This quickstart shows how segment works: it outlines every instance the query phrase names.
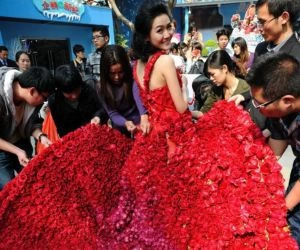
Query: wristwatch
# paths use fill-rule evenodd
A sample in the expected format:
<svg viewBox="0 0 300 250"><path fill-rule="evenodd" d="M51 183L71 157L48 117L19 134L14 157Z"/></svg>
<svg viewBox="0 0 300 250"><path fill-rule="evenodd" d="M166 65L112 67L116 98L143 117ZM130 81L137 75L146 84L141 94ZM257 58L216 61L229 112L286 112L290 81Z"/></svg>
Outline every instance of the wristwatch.
<svg viewBox="0 0 300 250"><path fill-rule="evenodd" d="M47 137L47 134L43 133L40 133L38 137L38 141L41 142L41 137L43 136Z"/></svg>

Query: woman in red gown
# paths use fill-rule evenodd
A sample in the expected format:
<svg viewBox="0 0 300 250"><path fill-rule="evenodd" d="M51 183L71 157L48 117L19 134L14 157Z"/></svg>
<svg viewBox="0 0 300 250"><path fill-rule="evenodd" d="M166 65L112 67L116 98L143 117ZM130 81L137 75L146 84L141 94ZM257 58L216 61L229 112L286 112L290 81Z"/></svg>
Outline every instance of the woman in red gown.
<svg viewBox="0 0 300 250"><path fill-rule="evenodd" d="M173 31L169 11L163 3L146 0L141 6L136 17L133 47L138 59L134 67L134 75L140 89L141 96L148 110L152 129L148 135L137 134L134 143L116 131L104 126L89 125L71 133L52 145L31 161L15 180L8 184L0 194L0 249L266 249L296 249L295 243L289 234L285 221L286 209L284 201L283 180L280 174L280 167L271 151L265 144L259 130L255 127L247 113L227 102L220 102L196 124L192 123L185 96L172 59L164 53L170 48Z"/></svg>

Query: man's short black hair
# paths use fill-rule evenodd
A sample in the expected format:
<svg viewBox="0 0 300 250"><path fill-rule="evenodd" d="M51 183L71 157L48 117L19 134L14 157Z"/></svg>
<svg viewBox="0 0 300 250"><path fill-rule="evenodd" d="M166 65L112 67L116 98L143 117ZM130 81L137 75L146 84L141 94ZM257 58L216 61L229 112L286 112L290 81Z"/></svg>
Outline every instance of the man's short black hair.
<svg viewBox="0 0 300 250"><path fill-rule="evenodd" d="M0 52L4 51L8 51L7 47L5 46L0 46Z"/></svg>
<svg viewBox="0 0 300 250"><path fill-rule="evenodd" d="M75 44L73 47L73 52L76 57L76 54L80 52L84 52L85 51L83 46L79 44Z"/></svg>
<svg viewBox="0 0 300 250"><path fill-rule="evenodd" d="M217 39L218 41L220 37L223 36L223 35L228 37L229 40L230 38L230 36L231 34L229 30L225 28L223 28L221 29L216 32Z"/></svg>
<svg viewBox="0 0 300 250"><path fill-rule="evenodd" d="M296 21L299 16L300 10L300 1L298 0L258 0L256 4L256 10L257 10L266 3L270 14L277 18L278 17L285 11L289 13L291 26L292 25L296 22Z"/></svg>
<svg viewBox="0 0 300 250"><path fill-rule="evenodd" d="M108 27L104 25L97 25L99 26L95 26L92 28L92 32L98 32L98 30L101 34L101 35L105 36L110 37Z"/></svg>
<svg viewBox="0 0 300 250"><path fill-rule="evenodd" d="M38 66L32 66L27 70L20 74L15 80L17 80L22 88L28 88L33 87L40 93L42 92L49 93L53 92L55 87L54 82L53 76L52 76L50 71L47 68Z"/></svg>
<svg viewBox="0 0 300 250"><path fill-rule="evenodd" d="M288 54L284 53L278 53L276 54L267 54L260 56L257 62L253 65L251 69L246 76L246 80L251 87L263 88L264 92L263 97L270 100L286 95L292 95L296 97L300 97L300 63L292 56Z"/></svg>

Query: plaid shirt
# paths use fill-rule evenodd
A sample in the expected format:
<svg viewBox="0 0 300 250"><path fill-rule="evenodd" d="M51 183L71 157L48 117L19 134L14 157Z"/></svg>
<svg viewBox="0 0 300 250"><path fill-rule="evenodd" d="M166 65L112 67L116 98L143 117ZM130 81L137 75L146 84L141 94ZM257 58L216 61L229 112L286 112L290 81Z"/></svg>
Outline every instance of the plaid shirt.
<svg viewBox="0 0 300 250"><path fill-rule="evenodd" d="M90 73L91 74L93 79L97 81L100 81L100 66L101 52L96 52L96 51L90 54L89 55L87 61L87 68Z"/></svg>

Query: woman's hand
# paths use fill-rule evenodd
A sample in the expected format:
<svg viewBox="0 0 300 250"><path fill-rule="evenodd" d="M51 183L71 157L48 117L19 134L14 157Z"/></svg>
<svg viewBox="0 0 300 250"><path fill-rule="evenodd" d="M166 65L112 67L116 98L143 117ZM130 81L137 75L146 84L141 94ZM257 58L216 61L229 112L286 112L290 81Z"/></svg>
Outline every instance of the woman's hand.
<svg viewBox="0 0 300 250"><path fill-rule="evenodd" d="M194 119L198 119L204 115L201 111L195 110L193 111L191 111L192 116Z"/></svg>
<svg viewBox="0 0 300 250"><path fill-rule="evenodd" d="M136 128L135 124L131 121L127 121L125 122L125 126L127 130L127 131L131 133L134 132L134 131Z"/></svg>
<svg viewBox="0 0 300 250"><path fill-rule="evenodd" d="M151 128L151 124L150 124L148 119L148 115L143 115L141 116L140 129L142 130L143 134L144 135L149 133Z"/></svg>
<svg viewBox="0 0 300 250"><path fill-rule="evenodd" d="M100 123L100 118L96 116L95 117L91 119L90 123L93 124L99 125Z"/></svg>
<svg viewBox="0 0 300 250"><path fill-rule="evenodd" d="M234 101L236 106L240 104L241 102L245 101L245 99L243 95L239 94L232 96L226 101L231 102Z"/></svg>

